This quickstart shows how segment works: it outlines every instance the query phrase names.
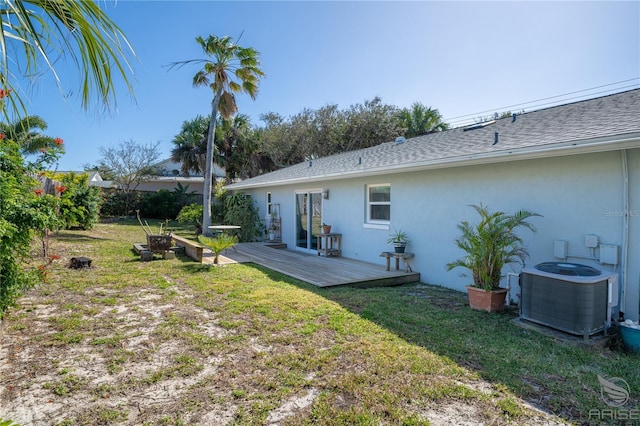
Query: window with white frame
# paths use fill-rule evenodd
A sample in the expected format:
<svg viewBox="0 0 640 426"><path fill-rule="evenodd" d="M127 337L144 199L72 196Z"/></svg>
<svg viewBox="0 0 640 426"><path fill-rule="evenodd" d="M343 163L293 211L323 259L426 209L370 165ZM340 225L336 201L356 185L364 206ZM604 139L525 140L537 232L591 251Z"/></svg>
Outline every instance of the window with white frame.
<svg viewBox="0 0 640 426"><path fill-rule="evenodd" d="M373 224L390 224L390 211L391 205L390 184L371 184L367 186L367 222Z"/></svg>

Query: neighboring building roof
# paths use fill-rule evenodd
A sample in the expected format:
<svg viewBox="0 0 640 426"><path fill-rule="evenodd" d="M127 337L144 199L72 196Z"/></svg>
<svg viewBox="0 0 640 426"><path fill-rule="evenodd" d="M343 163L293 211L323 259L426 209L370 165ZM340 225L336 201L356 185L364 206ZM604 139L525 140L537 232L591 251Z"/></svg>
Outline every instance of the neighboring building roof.
<svg viewBox="0 0 640 426"><path fill-rule="evenodd" d="M182 172L181 171L181 163L174 161L170 159L165 159L151 166L156 172L159 176L180 176ZM215 178L225 177L225 170L218 165L214 164L213 171ZM190 177L201 177L204 175L201 173L190 173Z"/></svg>
<svg viewBox="0 0 640 426"><path fill-rule="evenodd" d="M152 176L148 179L143 181L140 185L147 184L151 184L172 185L173 188L179 183L184 186L191 184L201 184L205 181L203 177L186 177L178 176L174 177L166 176ZM119 188L118 184L112 181L101 181L97 182L90 182L90 186L93 186L105 188Z"/></svg>
<svg viewBox="0 0 640 426"><path fill-rule="evenodd" d="M106 188L116 188L117 186L116 184L111 181L107 181L101 180L99 181L91 181L89 182L89 186L95 187Z"/></svg>
<svg viewBox="0 0 640 426"><path fill-rule="evenodd" d="M226 186L232 190L366 176L477 164L500 162L543 157L632 148L637 148L640 135L640 88L593 99L548 108L509 117L478 125L458 128L409 139L403 142L390 142L364 149L311 160Z"/></svg>
<svg viewBox="0 0 640 426"><path fill-rule="evenodd" d="M56 173L65 174L69 173L80 174L88 174L90 182L94 182L103 181L102 177L101 176L98 171L56 171Z"/></svg>
<svg viewBox="0 0 640 426"><path fill-rule="evenodd" d="M188 177L178 176L153 176L148 179L144 181L149 182L168 182L193 183L204 182L204 177L200 176L192 176Z"/></svg>

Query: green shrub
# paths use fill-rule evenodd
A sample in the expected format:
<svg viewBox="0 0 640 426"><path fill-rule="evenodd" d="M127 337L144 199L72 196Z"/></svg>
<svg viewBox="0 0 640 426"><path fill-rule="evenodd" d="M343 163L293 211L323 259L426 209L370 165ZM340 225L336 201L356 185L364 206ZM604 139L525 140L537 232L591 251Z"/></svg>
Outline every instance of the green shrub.
<svg viewBox="0 0 640 426"><path fill-rule="evenodd" d="M264 234L265 230L257 209L253 204L251 197L242 193L238 193L231 195L224 195L223 200L225 210L223 223L229 225L237 225L241 226L239 233L239 240L243 242L250 242L255 240Z"/></svg>
<svg viewBox="0 0 640 426"><path fill-rule="evenodd" d="M91 229L99 219L101 199L99 188L89 186L89 176L85 173L80 174L68 173L60 177L62 187L56 189L60 196L60 218L62 221L62 226L67 229L78 226L83 229Z"/></svg>
<svg viewBox="0 0 640 426"><path fill-rule="evenodd" d="M137 210L140 210L140 205L141 195L138 191L127 192L129 193L114 189L102 189L102 203L100 213L101 217L113 217L130 215Z"/></svg>
<svg viewBox="0 0 640 426"><path fill-rule="evenodd" d="M161 189L155 192L143 195L140 205L140 215L146 218L169 219L175 219L180 210L180 206L176 203L175 194L166 189Z"/></svg>
<svg viewBox="0 0 640 426"><path fill-rule="evenodd" d="M42 275L38 269L24 269L24 261L29 258L31 244L36 231L44 233L56 225L56 216L53 212L57 202L52 196L42 194L35 179L31 177L36 171L32 167L25 165L17 144L5 138L0 145L0 215L0 320L8 308L14 305L17 298L27 289L33 285Z"/></svg>
<svg viewBox="0 0 640 426"><path fill-rule="evenodd" d="M178 183L177 187L172 191L165 189L161 189L153 193L145 193L142 197L139 208L141 216L149 218L168 219L174 220L178 216L182 208L196 200L198 197L193 191L189 191L189 185L184 186Z"/></svg>
<svg viewBox="0 0 640 426"><path fill-rule="evenodd" d="M203 215L203 206L199 204L192 204L186 206L181 209L177 217L177 221L181 223L189 223L194 226L196 235L200 235L202 232L202 223L201 223Z"/></svg>
<svg viewBox="0 0 640 426"><path fill-rule="evenodd" d="M175 202L178 206L180 210L181 209L186 206L197 202L202 197L194 191L189 191L189 184L183 186L179 181L173 191Z"/></svg>

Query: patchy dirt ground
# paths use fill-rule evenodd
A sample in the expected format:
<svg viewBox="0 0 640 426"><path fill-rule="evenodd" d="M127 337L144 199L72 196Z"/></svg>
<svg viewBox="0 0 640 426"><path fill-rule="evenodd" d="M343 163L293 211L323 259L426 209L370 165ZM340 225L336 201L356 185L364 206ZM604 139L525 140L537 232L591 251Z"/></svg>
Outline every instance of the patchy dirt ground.
<svg viewBox="0 0 640 426"><path fill-rule="evenodd" d="M239 424L238 413L246 388L234 384L234 375L245 373L239 365L275 350L250 339L243 348L236 347L234 351L215 351L198 358L178 340L166 339L183 328L185 317L193 332L217 342L233 339L233 332L219 326L214 313L181 302L190 299L188 294L178 295L179 303L167 303L162 295L136 291L129 294L127 303L115 303L100 310L89 308L69 295L36 291L21 300L21 308L12 314L0 341L0 374L2 378L0 418L13 420L23 425L120 424L132 425L159 424L218 425ZM485 407L462 401L417 407L415 411L435 425L467 425L496 424L492 413L483 412ZM265 423L271 425L297 423L310 415L310 408L326 384L322 378L310 376L304 392L282 399L279 405L269 410ZM93 318L91 331L78 327L69 333L61 318L73 319L74 315L82 320L86 314ZM89 300L114 297L113 290L97 287L81 296ZM541 413L535 417L527 418L526 424L549 425L561 423ZM489 394L494 390L490 384L483 382L463 383ZM65 298L63 306L46 303L52 299ZM335 403L356 404L345 397L338 397ZM182 318L174 328L166 325L172 318ZM185 403L193 406L185 413ZM105 336L92 339L88 334Z"/></svg>
<svg viewBox="0 0 640 426"><path fill-rule="evenodd" d="M0 419L10 419L22 425L237 425L354 424L363 406L388 407L366 398L388 398L396 393L410 395L416 375L401 368L375 383L377 363L366 357L373 344L338 337L327 324L327 316L320 314L306 321L285 322L277 308L279 302L263 306L265 298L249 309L230 301L233 290L202 288L200 282L187 283L181 268L202 268L176 260L144 263L117 255L109 264L105 258L90 270L74 271L57 264L50 283L31 290L7 316L0 332ZM508 419L495 401L504 395L490 383L470 377L453 377L428 375L420 385L430 389L432 380L468 397L450 397L427 399L398 398L397 408L416 424L447 425L490 425L499 424L556 425L563 421L533 409L520 417ZM91 242L75 238L71 244L55 246L63 261L78 252L92 256ZM349 420L316 421L313 416L328 419L335 413L350 412ZM110 231L93 232L106 240ZM242 276L238 282L248 282L256 278ZM519 410L527 406L518 400Z"/></svg>
<svg viewBox="0 0 640 426"><path fill-rule="evenodd" d="M176 314L177 305L162 303L161 295L138 293L130 303L114 305L101 311L86 312L100 321L98 327L109 328L112 332L102 341L83 338L81 342L69 346L63 342L82 338L70 333L64 333L54 325L71 312L62 312L55 306L42 303L39 296L26 297L21 302L22 309L17 314L23 321L17 330L13 322L5 329L0 348L0 375L3 385L0 395L2 406L0 418L9 418L24 425L46 425L65 424L65 419L74 419L74 424L142 424L146 422L172 424L172 406L188 393L196 401L204 396L198 394L197 384L225 374L218 371L222 358L215 354L205 357L203 362L193 363L179 340L166 342L160 335L172 331L159 329L163 319ZM237 407L232 403L219 403L210 407L206 412L189 419L188 424L225 424L234 418ZM230 333L216 325L211 313L191 306L188 314L193 320L193 327L204 336L219 340ZM109 297L110 291L97 288L86 297ZM183 356L183 363L176 367L172 361ZM206 389L202 388L204 393L215 392L215 387ZM66 298L67 305L79 302ZM164 371L169 367L180 371Z"/></svg>

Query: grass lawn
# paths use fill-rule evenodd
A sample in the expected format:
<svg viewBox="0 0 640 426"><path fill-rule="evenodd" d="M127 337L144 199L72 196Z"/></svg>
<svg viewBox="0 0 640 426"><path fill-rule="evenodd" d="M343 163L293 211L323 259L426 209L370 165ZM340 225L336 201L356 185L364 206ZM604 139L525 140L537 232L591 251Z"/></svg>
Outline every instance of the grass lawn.
<svg viewBox="0 0 640 426"><path fill-rule="evenodd" d="M600 424L594 414L611 408L603 402L598 376L625 378L631 389L629 401L621 409L632 415L640 403L640 357L602 348L584 348L514 326L515 313L489 314L471 311L466 304L466 295L423 283L387 288L356 289L350 288L320 289L256 265L203 266L179 255L176 259L143 262L131 251L132 243L145 241L145 234L136 222L99 224L93 231L63 231L51 239L51 253L62 256L50 266L47 282L28 292L6 316L0 340L0 419L11 419L24 425L94 425L105 424L150 425L313 425L497 425ZM70 257L87 256L94 260L91 270L67 269ZM609 418L603 424L619 424ZM533 405L547 412L532 410Z"/></svg>

